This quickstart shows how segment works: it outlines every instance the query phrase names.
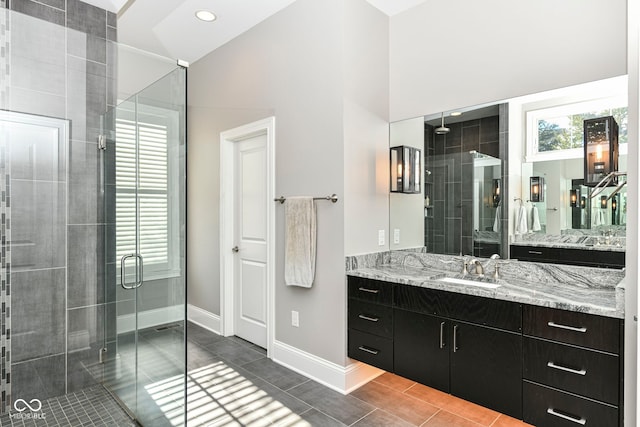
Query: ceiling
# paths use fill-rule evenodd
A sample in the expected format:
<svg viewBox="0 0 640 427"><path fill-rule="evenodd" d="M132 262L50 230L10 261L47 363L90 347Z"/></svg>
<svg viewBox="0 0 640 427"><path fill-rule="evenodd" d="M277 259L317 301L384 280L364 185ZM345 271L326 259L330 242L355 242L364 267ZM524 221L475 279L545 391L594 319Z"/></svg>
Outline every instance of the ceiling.
<svg viewBox="0 0 640 427"><path fill-rule="evenodd" d="M291 4L296 0L110 0L82 0L118 14L118 38L121 43L174 59L182 59L190 62L194 62L214 50ZM366 0L371 4L386 14L392 16L424 2L427 0ZM215 13L218 19L210 24L195 19L195 10L206 9Z"/></svg>

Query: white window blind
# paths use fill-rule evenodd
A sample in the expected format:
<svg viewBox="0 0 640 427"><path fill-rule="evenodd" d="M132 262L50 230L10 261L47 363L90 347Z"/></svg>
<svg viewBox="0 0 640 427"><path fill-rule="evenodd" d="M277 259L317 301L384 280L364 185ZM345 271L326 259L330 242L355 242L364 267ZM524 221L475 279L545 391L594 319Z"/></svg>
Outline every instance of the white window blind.
<svg viewBox="0 0 640 427"><path fill-rule="evenodd" d="M143 255L145 274L169 270L170 262L168 180L168 133L167 126L162 124L147 123L120 118L116 119L116 254L118 261L123 255L137 253ZM136 249L136 225L139 233L139 249ZM139 141L136 153L136 131ZM136 223L136 207L140 215ZM136 171L136 154L138 162Z"/></svg>

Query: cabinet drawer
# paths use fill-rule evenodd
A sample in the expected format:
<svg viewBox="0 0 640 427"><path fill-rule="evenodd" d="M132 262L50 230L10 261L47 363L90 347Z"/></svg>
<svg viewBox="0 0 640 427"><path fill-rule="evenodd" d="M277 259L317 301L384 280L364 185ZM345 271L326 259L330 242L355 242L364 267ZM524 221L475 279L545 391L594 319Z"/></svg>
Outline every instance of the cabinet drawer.
<svg viewBox="0 0 640 427"><path fill-rule="evenodd" d="M524 381L523 388L523 420L527 423L537 426L552 427L577 427L581 425L588 426L617 426L619 422L618 408L586 399L543 386Z"/></svg>
<svg viewBox="0 0 640 427"><path fill-rule="evenodd" d="M620 348L621 323L618 319L588 314L535 306L525 306L523 314L523 331L525 335L529 335L609 352L619 354Z"/></svg>
<svg viewBox="0 0 640 427"><path fill-rule="evenodd" d="M351 329L349 329L348 342L348 356L352 358L387 371L393 371L393 340L385 338Z"/></svg>
<svg viewBox="0 0 640 427"><path fill-rule="evenodd" d="M525 337L524 342L524 367L523 378L615 405L619 404L619 356L570 346L533 338Z"/></svg>
<svg viewBox="0 0 640 427"><path fill-rule="evenodd" d="M392 338L393 326L393 311L392 307L360 301L353 299L349 299L349 327L364 332L366 332L388 338Z"/></svg>
<svg viewBox="0 0 640 427"><path fill-rule="evenodd" d="M374 303L388 305L392 305L392 300L393 284L376 280L357 277L348 277L348 294L349 298L353 298Z"/></svg>
<svg viewBox="0 0 640 427"><path fill-rule="evenodd" d="M515 332L521 332L522 320L522 308L520 304L502 300L417 287L398 285L394 293L394 307L426 314L435 315L477 324Z"/></svg>

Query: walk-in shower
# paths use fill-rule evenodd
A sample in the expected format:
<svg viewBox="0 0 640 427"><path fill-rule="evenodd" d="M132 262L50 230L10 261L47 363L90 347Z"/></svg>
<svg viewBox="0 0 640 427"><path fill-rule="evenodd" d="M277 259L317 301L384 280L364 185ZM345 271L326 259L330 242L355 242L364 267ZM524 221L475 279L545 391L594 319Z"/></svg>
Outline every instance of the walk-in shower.
<svg viewBox="0 0 640 427"><path fill-rule="evenodd" d="M183 425L185 417L185 354L186 118L186 69L175 65L175 61L164 61L162 77L120 103L118 69L124 60L118 56L116 15L77 0L62 2L0 1L0 226L1 232L0 309L0 425L15 425L27 419L47 419L48 425L69 425L73 415L58 413L69 401L86 411L76 420L83 425L125 425L132 422L125 413L116 411L116 402L143 425ZM138 69L137 78L146 73Z"/></svg>

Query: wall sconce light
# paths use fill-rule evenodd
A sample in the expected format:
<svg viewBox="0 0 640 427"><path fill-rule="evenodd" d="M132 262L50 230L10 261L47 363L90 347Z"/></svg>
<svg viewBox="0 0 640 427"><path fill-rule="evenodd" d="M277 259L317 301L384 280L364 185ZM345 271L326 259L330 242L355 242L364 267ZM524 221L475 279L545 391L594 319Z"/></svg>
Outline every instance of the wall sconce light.
<svg viewBox="0 0 640 427"><path fill-rule="evenodd" d="M390 147L390 163L391 167L390 174L390 191L392 192L416 194L421 192L421 150L414 147L406 146Z"/></svg>
<svg viewBox="0 0 640 427"><path fill-rule="evenodd" d="M606 209L608 205L607 196L601 196L600 200L601 202L601 207L602 209Z"/></svg>
<svg viewBox="0 0 640 427"><path fill-rule="evenodd" d="M530 202L544 202L544 177L534 176L530 178Z"/></svg>
<svg viewBox="0 0 640 427"><path fill-rule="evenodd" d="M569 200L570 207L574 208L578 208L579 190L575 189L571 189L570 191Z"/></svg>
<svg viewBox="0 0 640 427"><path fill-rule="evenodd" d="M618 171L618 125L612 116L584 120L583 124L584 128L584 183L588 186L595 186L607 175L612 172ZM610 185L616 185L618 180L616 176Z"/></svg>
<svg viewBox="0 0 640 427"><path fill-rule="evenodd" d="M580 199L580 207L581 209L585 209L586 207L586 196L582 196Z"/></svg>
<svg viewBox="0 0 640 427"><path fill-rule="evenodd" d="M617 209L617 196L614 196L612 199L612 203L611 208L614 213Z"/></svg>
<svg viewBox="0 0 640 427"><path fill-rule="evenodd" d="M500 203L501 199L501 179L493 179L493 186L492 193L493 207L498 207Z"/></svg>

